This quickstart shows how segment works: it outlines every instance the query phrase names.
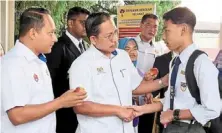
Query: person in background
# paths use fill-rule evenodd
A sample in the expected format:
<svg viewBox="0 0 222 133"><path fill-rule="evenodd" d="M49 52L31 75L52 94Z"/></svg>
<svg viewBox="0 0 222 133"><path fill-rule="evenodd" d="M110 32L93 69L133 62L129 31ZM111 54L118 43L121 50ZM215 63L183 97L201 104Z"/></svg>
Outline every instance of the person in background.
<svg viewBox="0 0 222 133"><path fill-rule="evenodd" d="M88 44L82 39L87 36L86 35L85 26L85 22L87 18L90 13L89 11L81 7L74 7L69 9L67 16L67 28L65 32L62 36L58 38L58 42L56 42L52 49L51 53L46 55L47 59L47 65L49 69L52 80L53 90L55 98L59 97L60 96L66 91L70 89L69 84L69 78L68 71L73 61L78 57L89 47ZM57 124L56 129L57 133L72 133L76 130L78 123L76 116L77 115L73 112L72 108L66 108L56 111Z"/></svg>
<svg viewBox="0 0 222 133"><path fill-rule="evenodd" d="M134 38L130 38L126 37L127 38L123 38L119 40L119 43L118 48L121 49L125 50L128 54L131 60L135 67L136 67L138 54L138 46ZM143 73L138 69L137 70L140 76L146 79L147 80L151 80L151 79L148 74L149 73L145 74ZM135 128L136 133L138 132L138 128L139 118L135 118L133 122L133 125ZM139 105L139 100L138 96L134 96L133 99L133 104ZM151 97L151 93L149 93L150 95L146 95L148 100L151 100L149 99L153 97Z"/></svg>

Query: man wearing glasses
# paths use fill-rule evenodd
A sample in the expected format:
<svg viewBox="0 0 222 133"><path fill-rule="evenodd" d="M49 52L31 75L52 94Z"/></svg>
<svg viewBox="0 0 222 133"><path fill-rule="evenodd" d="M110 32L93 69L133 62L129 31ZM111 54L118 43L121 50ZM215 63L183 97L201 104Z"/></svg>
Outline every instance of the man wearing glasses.
<svg viewBox="0 0 222 133"><path fill-rule="evenodd" d="M89 11L83 8L79 7L74 7L70 9L69 10L67 16L67 28L65 32L62 36L58 38L58 42L56 42L52 49L52 51L50 54L46 55L47 59L47 65L49 69L52 80L53 90L55 98L59 97L62 94L71 88L69 86L68 71L73 61L82 53L88 48L88 44L81 39L86 36L85 27L85 22L87 18L90 13ZM61 109L56 112L57 123L56 132L59 133L72 133L76 130L78 123L76 116L77 115L73 112L72 108L67 108L65 109Z"/></svg>
<svg viewBox="0 0 222 133"><path fill-rule="evenodd" d="M163 84L166 85L168 84L167 77L149 82L147 81L141 82L142 80L127 53L123 50L117 49L118 33L115 25L109 14L102 12L90 14L86 21L86 29L87 35L92 45L91 45L89 49L85 52L77 59L73 63L70 68L69 72L70 78L69 77L70 88L83 87L87 93L87 97L82 105L73 108L77 115L79 124L76 133L134 133L133 124L131 121L134 117L134 111L123 106L132 106L132 94L138 95L150 92L155 90L160 89Z"/></svg>

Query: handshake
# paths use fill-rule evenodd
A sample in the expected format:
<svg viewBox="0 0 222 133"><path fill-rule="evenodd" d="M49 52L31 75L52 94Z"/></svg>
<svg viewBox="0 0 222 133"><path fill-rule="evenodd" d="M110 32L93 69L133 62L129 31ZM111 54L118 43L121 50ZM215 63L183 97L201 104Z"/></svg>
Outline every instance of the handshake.
<svg viewBox="0 0 222 133"><path fill-rule="evenodd" d="M130 122L131 121L136 117L140 116L141 115L145 113L142 111L142 106L128 106L126 107L120 107L119 112L118 110L117 116L121 119L126 122Z"/></svg>

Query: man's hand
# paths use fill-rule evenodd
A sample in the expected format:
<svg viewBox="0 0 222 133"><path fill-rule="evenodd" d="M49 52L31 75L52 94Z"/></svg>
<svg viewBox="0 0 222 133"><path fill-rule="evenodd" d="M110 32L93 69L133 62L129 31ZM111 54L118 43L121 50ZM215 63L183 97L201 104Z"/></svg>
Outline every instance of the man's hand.
<svg viewBox="0 0 222 133"><path fill-rule="evenodd" d="M169 109L166 111L161 112L160 118L160 122L164 125L169 123L173 121L173 111Z"/></svg>
<svg viewBox="0 0 222 133"><path fill-rule="evenodd" d="M131 121L135 118L134 111L133 109L125 108L126 107L121 107L117 115L118 117L126 122L130 122Z"/></svg>
<svg viewBox="0 0 222 133"><path fill-rule="evenodd" d="M70 90L69 90L60 96L58 99L60 101L62 109L63 108L67 108L80 105L84 102L83 101L87 96L85 91L74 92L74 90L72 89Z"/></svg>
<svg viewBox="0 0 222 133"><path fill-rule="evenodd" d="M144 110L144 105L142 106L138 106L135 105L127 107L129 109L133 109L134 111L134 116L137 117L143 115L145 113Z"/></svg>

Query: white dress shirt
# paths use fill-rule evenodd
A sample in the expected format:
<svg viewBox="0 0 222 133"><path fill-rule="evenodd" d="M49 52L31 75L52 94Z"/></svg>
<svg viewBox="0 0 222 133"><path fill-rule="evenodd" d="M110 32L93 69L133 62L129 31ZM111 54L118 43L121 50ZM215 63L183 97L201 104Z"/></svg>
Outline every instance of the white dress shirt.
<svg viewBox="0 0 222 133"><path fill-rule="evenodd" d="M1 88L2 94L1 101L2 105L1 112L1 116L2 128L1 133L55 133L56 122L55 113L52 113L40 119L30 122L16 126L13 125L9 119L6 111L7 111L17 106L33 105L46 103L54 99L52 88L51 80L49 72L45 62L41 61L32 51L23 44L17 41L14 48L13 48L2 58L1 63L1 81L2 85Z"/></svg>
<svg viewBox="0 0 222 133"><path fill-rule="evenodd" d="M77 39L66 30L65 34L66 32L66 34L71 40L78 49L81 53L81 51L79 46L80 42L83 46L83 42L82 44L83 40L81 39L79 40Z"/></svg>
<svg viewBox="0 0 222 133"><path fill-rule="evenodd" d="M198 105L196 101L191 95L189 90L186 84L185 74L184 74L188 60L190 56L196 49L195 45L193 44L192 44L182 51L182 52L179 56L181 63L179 67L175 86L175 88L174 109L190 109L191 113L195 119L197 121L203 125L205 125L208 121L217 117L220 115L220 99L218 87L218 71L214 65L207 56L208 55L203 54L199 56L196 60L194 64L194 74L196 78L197 84L199 88L200 92L201 101L202 105ZM162 102L163 104L163 110L165 111L170 108L170 88L168 88L168 89L165 93L165 100L164 98ZM171 76L172 69L171 66L172 60L169 67L170 68L170 72L169 76ZM189 121L185 120L182 121L189 123ZM170 78L172 77L169 77L169 85L170 83ZM184 84L186 85L184 88Z"/></svg>
<svg viewBox="0 0 222 133"><path fill-rule="evenodd" d="M103 54L92 45L87 51L86 51L78 58L73 63L70 68L69 72L70 78L70 87L73 88L80 86L84 87L87 93L86 101L91 101L96 103L105 104L115 105L126 106L132 105L132 91L137 88L142 80L137 71L126 52L122 50L116 49L118 55L113 55L109 58ZM134 133L132 122L124 122L116 116L96 117L92 117L85 115L77 114L79 124L76 133Z"/></svg>
<svg viewBox="0 0 222 133"><path fill-rule="evenodd" d="M138 45L138 54L137 65L136 67L142 71L144 73L148 71L148 70L152 68L155 60L155 57L158 56L162 55L164 53L164 49L162 45L161 44L157 44L154 42L152 46L150 43L142 41L140 35L138 35L135 39Z"/></svg>

